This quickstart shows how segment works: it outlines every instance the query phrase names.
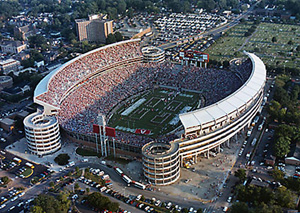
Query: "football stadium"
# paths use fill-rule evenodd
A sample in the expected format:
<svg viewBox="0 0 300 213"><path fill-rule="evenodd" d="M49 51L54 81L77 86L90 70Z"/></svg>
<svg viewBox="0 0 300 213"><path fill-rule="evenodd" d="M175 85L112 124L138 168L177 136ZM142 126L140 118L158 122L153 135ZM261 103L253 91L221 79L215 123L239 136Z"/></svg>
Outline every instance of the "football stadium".
<svg viewBox="0 0 300 213"><path fill-rule="evenodd" d="M140 40L136 39L119 42L96 49L71 60L47 75L37 86L34 93L34 102L41 106L42 110L30 115L24 119L25 131L29 150L35 155L48 155L60 149L61 135L78 144L96 149L104 156L110 155L139 157L143 159L143 171L148 182L160 185L166 185L176 182L180 176L180 169L187 159L193 159L196 163L198 157L205 155L209 156L210 149L220 149L221 143L226 143L238 133L249 126L251 121L261 107L266 76L266 70L262 61L252 53L246 53L247 58L231 65L230 69L210 68L195 66L200 64L186 61L182 65L166 62L164 58L164 51L156 47L140 47Z"/></svg>

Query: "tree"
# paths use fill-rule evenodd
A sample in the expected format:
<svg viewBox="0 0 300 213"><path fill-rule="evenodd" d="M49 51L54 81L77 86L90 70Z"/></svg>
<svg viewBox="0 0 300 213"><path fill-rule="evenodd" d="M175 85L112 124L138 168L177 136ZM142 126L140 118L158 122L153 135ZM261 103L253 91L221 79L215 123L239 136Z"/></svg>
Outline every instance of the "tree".
<svg viewBox="0 0 300 213"><path fill-rule="evenodd" d="M80 188L80 187L78 183L75 183L74 187L76 191L77 190Z"/></svg>
<svg viewBox="0 0 300 213"><path fill-rule="evenodd" d="M49 186L53 188L55 184L54 183L52 180L49 184Z"/></svg>
<svg viewBox="0 0 300 213"><path fill-rule="evenodd" d="M126 2L123 0L119 0L118 2L117 9L119 14L124 14L126 10Z"/></svg>
<svg viewBox="0 0 300 213"><path fill-rule="evenodd" d="M65 198L60 200L50 195L40 194L34 199L33 204L33 205L30 210L36 209L36 212L44 212L49 213L63 212L67 212L70 206L70 200L66 199ZM61 195L58 196L61 197Z"/></svg>
<svg viewBox="0 0 300 213"><path fill-rule="evenodd" d="M68 164L70 157L68 154L60 154L53 160L59 165L64 165Z"/></svg>
<svg viewBox="0 0 300 213"><path fill-rule="evenodd" d="M187 208L183 208L182 211L184 213L188 213L189 212Z"/></svg>
<svg viewBox="0 0 300 213"><path fill-rule="evenodd" d="M75 169L75 170L77 174L80 170L78 166L76 166Z"/></svg>
<svg viewBox="0 0 300 213"><path fill-rule="evenodd" d="M244 169L238 169L237 171L236 169L234 176L238 178L239 178L240 182L242 182L246 180L246 170Z"/></svg>
<svg viewBox="0 0 300 213"><path fill-rule="evenodd" d="M123 35L119 32L115 32L115 35L114 33L116 41L118 42L123 40Z"/></svg>
<svg viewBox="0 0 300 213"><path fill-rule="evenodd" d="M272 41L273 43L277 42L277 38L274 36L273 38L272 36Z"/></svg>
<svg viewBox="0 0 300 213"><path fill-rule="evenodd" d="M286 187L283 186L278 188L277 189L275 193L275 199L277 202L279 206L289 208L294 208L295 204L294 203L294 199L291 191L286 188Z"/></svg>
<svg viewBox="0 0 300 213"><path fill-rule="evenodd" d="M246 213L250 212L248 208L248 205L244 202L238 202L234 203L231 207L229 212L232 213L242 213L240 212Z"/></svg>
<svg viewBox="0 0 300 213"><path fill-rule="evenodd" d="M276 156L280 158L282 158L286 156L289 152L290 151L290 147L291 139L288 137L279 137L275 142L274 147L274 151Z"/></svg>
<svg viewBox="0 0 300 213"><path fill-rule="evenodd" d="M116 43L114 42L116 42L116 38L115 38L114 34L111 33L107 36L106 40L106 44Z"/></svg>
<svg viewBox="0 0 300 213"><path fill-rule="evenodd" d="M119 209L119 203L115 202L112 202L109 206L108 210L113 212L117 212Z"/></svg>
<svg viewBox="0 0 300 213"><path fill-rule="evenodd" d="M144 202L145 200L145 198L143 194L140 199L140 200Z"/></svg>
<svg viewBox="0 0 300 213"><path fill-rule="evenodd" d="M202 213L203 212L202 208L199 208L197 211L197 213Z"/></svg>
<svg viewBox="0 0 300 213"><path fill-rule="evenodd" d="M45 213L45 212L42 207L38 206L32 206L30 210L31 213Z"/></svg>
<svg viewBox="0 0 300 213"><path fill-rule="evenodd" d="M88 193L90 192L90 188L88 186L86 189L87 194Z"/></svg>
<svg viewBox="0 0 300 213"><path fill-rule="evenodd" d="M3 178L2 176L2 181L4 185L7 185L11 180L9 177L5 176Z"/></svg>
<svg viewBox="0 0 300 213"><path fill-rule="evenodd" d="M109 198L102 196L101 193L97 192L93 192L87 196L87 200L90 205L98 209L99 210L103 210L107 209L111 211L116 212L119 208L119 204L117 203L112 203L109 199Z"/></svg>

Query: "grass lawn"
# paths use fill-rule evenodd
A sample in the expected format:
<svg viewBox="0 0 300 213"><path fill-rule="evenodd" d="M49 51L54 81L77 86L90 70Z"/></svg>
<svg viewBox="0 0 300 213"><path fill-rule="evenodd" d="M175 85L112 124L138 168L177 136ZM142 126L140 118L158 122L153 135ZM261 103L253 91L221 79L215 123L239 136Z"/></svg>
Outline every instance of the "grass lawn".
<svg viewBox="0 0 300 213"><path fill-rule="evenodd" d="M101 154L94 151L86 149L78 148L76 149L76 153L82 156L98 156Z"/></svg>
<svg viewBox="0 0 300 213"><path fill-rule="evenodd" d="M255 31L251 37L244 37L244 34L252 25L251 21L243 24L240 24L228 31L228 36L224 36L218 40L204 52L211 54L209 58L220 61L229 60L237 56L241 56L243 50L255 53L268 65L276 65L294 68L300 66L300 54L295 51L296 47L300 44L300 26L284 24L264 23L260 23L257 28L256 33ZM273 43L271 39L276 36L277 41ZM244 46L238 52L238 50L244 43Z"/></svg>
<svg viewBox="0 0 300 213"><path fill-rule="evenodd" d="M26 170L21 174L25 177L23 178L27 178L33 174L33 170L30 168L26 168Z"/></svg>
<svg viewBox="0 0 300 213"><path fill-rule="evenodd" d="M177 91L170 89L158 88L139 96L125 104L119 109L117 111L110 120L108 125L122 131L134 133L135 129L141 129L150 130L151 132L149 136L154 137L167 133L176 128L181 123L177 122L177 124L171 125L170 122L174 119L180 114L182 109L187 106L191 106L190 111L196 109L200 98L200 94L192 92L187 92L183 91L179 94L176 95ZM123 112L139 100L143 99L142 98L146 99L143 103L138 106L131 112L127 115L121 115L122 111Z"/></svg>

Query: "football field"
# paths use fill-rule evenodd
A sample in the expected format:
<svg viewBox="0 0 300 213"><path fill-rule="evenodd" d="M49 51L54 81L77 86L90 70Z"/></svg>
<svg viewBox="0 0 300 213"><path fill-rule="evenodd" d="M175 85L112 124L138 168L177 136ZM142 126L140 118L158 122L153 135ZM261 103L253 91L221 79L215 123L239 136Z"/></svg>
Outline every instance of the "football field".
<svg viewBox="0 0 300 213"><path fill-rule="evenodd" d="M182 113L197 109L201 106L201 94L195 92L179 91L174 89L156 88L157 89L150 90L143 94L132 99L127 100L117 111L112 117L109 122L109 126L110 126L122 131L147 135L154 137L168 133L180 125L180 121L178 115Z"/></svg>

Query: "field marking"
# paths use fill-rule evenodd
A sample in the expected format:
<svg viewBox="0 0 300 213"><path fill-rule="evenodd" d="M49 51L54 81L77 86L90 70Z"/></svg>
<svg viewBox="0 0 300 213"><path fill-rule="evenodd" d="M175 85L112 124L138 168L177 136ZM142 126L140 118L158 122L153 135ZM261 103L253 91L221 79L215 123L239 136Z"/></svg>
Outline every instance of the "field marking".
<svg viewBox="0 0 300 213"><path fill-rule="evenodd" d="M144 98L142 98L140 99L124 111L120 114L123 116L127 116L133 111L137 108L143 103L147 100Z"/></svg>

